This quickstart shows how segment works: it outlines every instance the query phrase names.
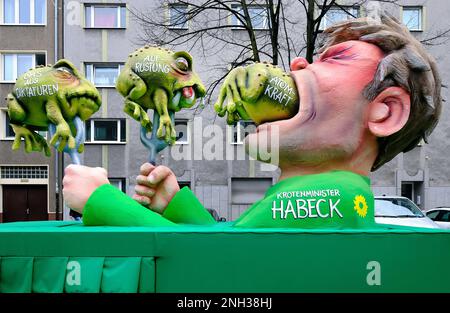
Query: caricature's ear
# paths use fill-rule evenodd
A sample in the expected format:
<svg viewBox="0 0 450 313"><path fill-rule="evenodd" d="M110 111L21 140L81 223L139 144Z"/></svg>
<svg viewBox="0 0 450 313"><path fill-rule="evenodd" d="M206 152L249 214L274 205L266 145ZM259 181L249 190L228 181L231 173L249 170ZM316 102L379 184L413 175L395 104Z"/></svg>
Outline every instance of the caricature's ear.
<svg viewBox="0 0 450 313"><path fill-rule="evenodd" d="M410 113L410 94L400 87L389 87L382 91L374 100L369 103L368 122L368 126L371 133L378 137L385 137L393 134L399 131L407 123Z"/></svg>

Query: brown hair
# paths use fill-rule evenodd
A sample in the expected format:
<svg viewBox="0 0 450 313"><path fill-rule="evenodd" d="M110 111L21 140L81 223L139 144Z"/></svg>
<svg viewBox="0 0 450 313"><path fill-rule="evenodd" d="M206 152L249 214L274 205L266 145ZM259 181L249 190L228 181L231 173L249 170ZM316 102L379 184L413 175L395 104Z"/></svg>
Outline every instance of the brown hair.
<svg viewBox="0 0 450 313"><path fill-rule="evenodd" d="M410 116L404 127L396 133L386 137L378 138L378 145L379 149L377 157L372 167L372 171L374 171L400 153L410 151L419 144L422 139L426 142L428 137L436 126L441 112L441 80L438 73L435 60L426 52L421 43L412 36L406 27L402 25L393 17L383 14L378 21L368 18L354 19L337 24L325 30L328 35L327 41L321 50L333 45L350 40L359 40L375 44L384 51L385 55L379 64L373 79L365 88L364 95L367 99L372 100L387 87L394 86L402 87L410 94L411 104Z"/></svg>

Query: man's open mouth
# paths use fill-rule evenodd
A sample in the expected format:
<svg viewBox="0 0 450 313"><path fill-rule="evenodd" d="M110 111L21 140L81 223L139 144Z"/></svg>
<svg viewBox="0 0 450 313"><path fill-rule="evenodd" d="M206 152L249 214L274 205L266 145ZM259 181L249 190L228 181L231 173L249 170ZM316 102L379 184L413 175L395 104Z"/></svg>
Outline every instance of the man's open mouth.
<svg viewBox="0 0 450 313"><path fill-rule="evenodd" d="M260 124L256 129L256 133L263 132L261 131L266 131L270 132L271 128L271 124L275 122L265 122L267 123Z"/></svg>

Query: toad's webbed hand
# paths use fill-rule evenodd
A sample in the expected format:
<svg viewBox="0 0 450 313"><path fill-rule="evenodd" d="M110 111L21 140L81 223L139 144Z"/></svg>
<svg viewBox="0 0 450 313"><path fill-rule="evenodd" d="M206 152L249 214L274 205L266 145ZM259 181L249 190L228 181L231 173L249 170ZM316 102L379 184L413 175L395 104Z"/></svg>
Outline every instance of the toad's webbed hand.
<svg viewBox="0 0 450 313"><path fill-rule="evenodd" d="M25 150L28 154L33 151L40 152L44 152L46 156L50 156L51 152L46 140L39 134L30 129L25 126L21 126L13 124L11 124L15 134L15 138L12 147L13 150L19 150L23 137L24 141Z"/></svg>
<svg viewBox="0 0 450 313"><path fill-rule="evenodd" d="M164 139L167 143L171 144L175 142L176 138L176 134L175 127L172 122L171 118L168 111L168 97L166 91L160 88L156 89L153 95L153 101L155 104L156 110L160 116L160 123L157 132L157 137L160 139Z"/></svg>
<svg viewBox="0 0 450 313"><path fill-rule="evenodd" d="M124 112L140 123L142 127L146 128L147 132L151 132L153 127L152 123L149 118L147 112L138 104L134 102L129 99L125 99L125 101Z"/></svg>

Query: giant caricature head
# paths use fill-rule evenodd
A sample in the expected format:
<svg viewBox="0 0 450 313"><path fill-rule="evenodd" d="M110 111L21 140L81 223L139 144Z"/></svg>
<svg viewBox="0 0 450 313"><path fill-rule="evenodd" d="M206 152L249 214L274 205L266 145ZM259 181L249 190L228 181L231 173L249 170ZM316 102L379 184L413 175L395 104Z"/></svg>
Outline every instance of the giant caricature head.
<svg viewBox="0 0 450 313"><path fill-rule="evenodd" d="M280 145L280 166L283 170L290 168L305 172L306 168L316 172L325 169L345 169L364 174L376 169L400 153L413 149L422 139L426 139L437 123L441 111L440 80L434 61L406 28L390 17L381 16L381 24L369 19L357 19L338 24L326 30L328 38L318 59L310 65L304 58L295 58L291 64L291 74L296 83L300 97L300 107L297 114L289 119L260 125L257 132L247 137L248 149L253 150L252 139L267 137L267 133L274 126L278 126Z"/></svg>

